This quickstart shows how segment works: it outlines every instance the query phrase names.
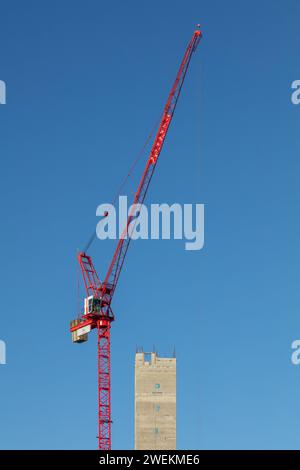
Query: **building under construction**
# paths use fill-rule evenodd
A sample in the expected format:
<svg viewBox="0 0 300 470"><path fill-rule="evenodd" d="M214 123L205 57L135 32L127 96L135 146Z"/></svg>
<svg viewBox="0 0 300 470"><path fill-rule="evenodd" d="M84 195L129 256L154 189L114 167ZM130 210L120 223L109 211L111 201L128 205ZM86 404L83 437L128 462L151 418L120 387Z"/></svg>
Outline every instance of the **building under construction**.
<svg viewBox="0 0 300 470"><path fill-rule="evenodd" d="M176 358L161 358L154 352L149 353L137 352L135 358L135 450L171 450L176 449Z"/></svg>

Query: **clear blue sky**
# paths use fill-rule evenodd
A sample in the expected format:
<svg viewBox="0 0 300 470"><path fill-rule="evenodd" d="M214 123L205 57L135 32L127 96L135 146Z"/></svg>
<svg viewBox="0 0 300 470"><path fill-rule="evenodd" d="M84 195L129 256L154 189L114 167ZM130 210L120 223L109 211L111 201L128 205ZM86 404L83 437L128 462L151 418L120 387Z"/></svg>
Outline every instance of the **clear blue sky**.
<svg viewBox="0 0 300 470"><path fill-rule="evenodd" d="M96 335L83 345L72 345L68 331L69 321L76 315L76 249L82 247L96 225L95 206L110 200L161 110L185 47L197 22L201 22L204 38L192 62L181 99L147 199L152 202L198 202L206 204L205 248L198 252L186 252L182 241L142 241L131 245L114 301L114 309L117 319L112 328L113 448L133 448L133 396L135 347L142 344L147 351L155 345L161 354L171 354L175 344L178 362L178 415L177 424L178 448L210 449L247 448L300 448L299 431L300 367L290 365L291 342L300 337L299 244L299 192L300 108L291 104L290 82L300 78L299 57L299 28L300 8L299 1L175 1L34 1L18 2L14 0L0 4L0 79L7 82L7 105L0 106L1 170L1 339L7 342L7 366L0 366L0 448L96 448ZM91 251L101 277L106 271L114 243L97 241Z"/></svg>

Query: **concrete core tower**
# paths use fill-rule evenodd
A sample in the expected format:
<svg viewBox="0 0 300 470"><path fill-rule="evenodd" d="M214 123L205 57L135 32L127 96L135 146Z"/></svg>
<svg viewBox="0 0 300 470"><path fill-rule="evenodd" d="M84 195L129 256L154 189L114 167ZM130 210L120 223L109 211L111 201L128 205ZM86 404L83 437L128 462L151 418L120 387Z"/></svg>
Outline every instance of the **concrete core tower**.
<svg viewBox="0 0 300 470"><path fill-rule="evenodd" d="M172 450L176 449L176 358L161 358L154 352L149 353L137 352L135 358L135 450Z"/></svg>

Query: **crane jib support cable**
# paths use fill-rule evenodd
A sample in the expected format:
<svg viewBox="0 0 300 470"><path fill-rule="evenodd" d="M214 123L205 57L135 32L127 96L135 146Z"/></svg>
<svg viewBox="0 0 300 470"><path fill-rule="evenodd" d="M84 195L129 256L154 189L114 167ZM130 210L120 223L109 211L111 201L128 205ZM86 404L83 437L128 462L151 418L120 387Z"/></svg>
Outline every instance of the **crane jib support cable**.
<svg viewBox="0 0 300 470"><path fill-rule="evenodd" d="M139 184L135 194L132 207L128 215L127 222L119 240L111 262L103 282L101 282L94 267L92 259L86 252L95 237L95 233L90 240L85 251L78 253L77 257L81 269L87 296L85 300L85 310L81 318L71 322L71 331L75 341L80 342L87 340L76 336L77 333L84 336L86 331L97 328L98 339L98 448L102 450L111 450L111 391L110 368L110 326L114 318L111 308L111 303L130 243L131 237L127 234L137 209L144 201L171 123L190 62L192 56L202 36L198 28L194 33L187 47L163 111L159 126Z"/></svg>

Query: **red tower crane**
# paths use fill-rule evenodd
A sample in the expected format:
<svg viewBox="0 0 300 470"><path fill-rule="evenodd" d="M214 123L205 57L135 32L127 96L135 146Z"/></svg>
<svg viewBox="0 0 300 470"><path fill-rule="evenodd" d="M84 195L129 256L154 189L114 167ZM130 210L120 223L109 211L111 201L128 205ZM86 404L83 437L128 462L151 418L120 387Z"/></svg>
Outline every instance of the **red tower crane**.
<svg viewBox="0 0 300 470"><path fill-rule="evenodd" d="M148 189L172 119L190 62L192 56L202 36L200 30L196 28L186 49L180 66L163 111L161 121L156 135L141 179L135 195L131 211L129 213L126 225L118 243L104 281L100 281L90 256L85 252L80 252L77 257L82 272L86 293L84 301L84 314L79 318L72 321L70 329L73 342L81 343L87 340L89 332L93 329L97 329L98 361L98 449L111 450L111 392L110 369L110 332L111 322L115 319L111 308L111 304L125 258L131 239L128 235L129 227L134 218L133 214L144 200Z"/></svg>

